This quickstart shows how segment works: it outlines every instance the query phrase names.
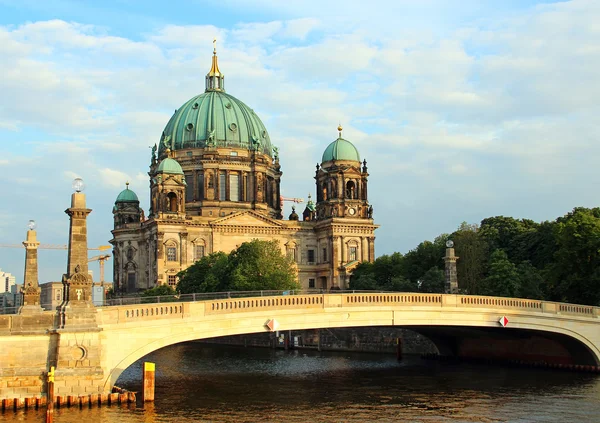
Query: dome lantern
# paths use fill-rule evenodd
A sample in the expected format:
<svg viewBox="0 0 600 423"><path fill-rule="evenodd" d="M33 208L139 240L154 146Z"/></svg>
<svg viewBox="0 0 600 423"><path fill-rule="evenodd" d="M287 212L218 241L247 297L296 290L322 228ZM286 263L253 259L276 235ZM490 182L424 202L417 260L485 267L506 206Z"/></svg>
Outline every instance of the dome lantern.
<svg viewBox="0 0 600 423"><path fill-rule="evenodd" d="M206 84L205 91L220 91L224 92L224 75L220 71L218 65L218 59L216 51L216 37L213 41L213 52L212 63L210 71L206 74Z"/></svg>

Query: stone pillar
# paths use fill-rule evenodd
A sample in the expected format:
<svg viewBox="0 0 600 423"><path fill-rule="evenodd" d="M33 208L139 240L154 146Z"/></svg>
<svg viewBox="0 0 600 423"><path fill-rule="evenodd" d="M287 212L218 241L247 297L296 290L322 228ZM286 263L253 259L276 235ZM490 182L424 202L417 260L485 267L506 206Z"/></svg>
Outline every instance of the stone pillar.
<svg viewBox="0 0 600 423"><path fill-rule="evenodd" d="M361 263L363 261L369 261L368 241L367 238L362 238L361 246L360 259Z"/></svg>
<svg viewBox="0 0 600 423"><path fill-rule="evenodd" d="M59 328L73 326L79 328L97 327L96 311L92 301L92 289L93 281L88 271L87 224L86 220L91 210L86 208L85 194L81 192L74 192L71 199L71 207L64 212L70 216L70 229L68 253L67 273L63 275L63 285L64 289L63 302L59 308Z"/></svg>
<svg viewBox="0 0 600 423"><path fill-rule="evenodd" d="M85 195L80 191L81 184L77 192L72 194L71 207L65 211L70 216L70 234L69 239L67 273L63 275L64 296L63 303L58 307L54 329L49 331L50 338L50 347L48 353L48 365L56 367L55 375L57 395L69 394L74 396L87 395L91 393L104 393L111 388L104 386L105 375L102 369L103 360L101 330L98 326L96 309L92 301L92 290L93 282L87 271L87 217L91 211L86 206Z"/></svg>
<svg viewBox="0 0 600 423"><path fill-rule="evenodd" d="M179 234L180 236L180 265L184 267L187 266L188 260L188 234L187 232L183 232Z"/></svg>
<svg viewBox="0 0 600 423"><path fill-rule="evenodd" d="M375 237L370 237L369 239L368 237L369 243L369 262L374 262L375 258L375 245L374 240L375 242Z"/></svg>
<svg viewBox="0 0 600 423"><path fill-rule="evenodd" d="M455 256L455 252L454 250L452 241L447 241L446 255L444 256L445 266L445 294L457 294L458 290L457 271L456 262L459 257Z"/></svg>
<svg viewBox="0 0 600 423"><path fill-rule="evenodd" d="M30 229L27 233L27 240L23 242L26 252L25 258L24 281L21 292L23 300L22 302L22 306L19 310L20 314L38 313L42 311L40 300L41 289L40 289L38 281L38 264L37 255L39 243L36 237L36 230Z"/></svg>

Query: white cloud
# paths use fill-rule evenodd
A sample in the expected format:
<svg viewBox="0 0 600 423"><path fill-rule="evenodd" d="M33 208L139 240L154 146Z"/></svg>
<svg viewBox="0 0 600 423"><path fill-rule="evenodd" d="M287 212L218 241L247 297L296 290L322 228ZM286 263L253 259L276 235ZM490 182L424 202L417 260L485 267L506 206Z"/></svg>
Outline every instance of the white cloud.
<svg viewBox="0 0 600 423"><path fill-rule="evenodd" d="M111 187L117 188L122 187L131 179L127 173L121 171L108 168L99 169L99 176L102 183Z"/></svg>

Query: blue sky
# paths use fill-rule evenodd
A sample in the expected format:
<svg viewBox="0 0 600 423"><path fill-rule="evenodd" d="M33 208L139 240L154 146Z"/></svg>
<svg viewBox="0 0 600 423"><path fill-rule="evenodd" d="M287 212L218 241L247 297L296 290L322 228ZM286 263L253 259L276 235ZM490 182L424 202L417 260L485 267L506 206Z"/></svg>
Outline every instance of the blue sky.
<svg viewBox="0 0 600 423"><path fill-rule="evenodd" d="M543 221L565 214L575 206L597 207L597 193L600 123L600 2L592 0L558 2L521 0L499 1L314 1L290 2L225 0L220 2L188 1L0 1L0 94L0 164L5 182L0 187L0 244L17 244L24 240L28 219L36 219L41 243L67 244L68 218L63 212L69 205L72 178L81 176L87 183L90 246L107 245L112 227L112 203L128 179L147 212L149 147L156 143L173 110L204 89L204 76L209 68L213 36L218 38L220 69L225 73L227 91L255 109L266 125L274 144L279 147L283 171L282 195L305 198L314 191L314 168L327 144L337 137L337 123L344 125L344 137L353 142L370 166L369 192L378 225L376 253L406 252L422 241L455 230L462 221L473 223L497 214ZM66 267L66 252L43 249L40 253L40 281L59 280ZM22 280L24 250L0 248L0 267Z"/></svg>

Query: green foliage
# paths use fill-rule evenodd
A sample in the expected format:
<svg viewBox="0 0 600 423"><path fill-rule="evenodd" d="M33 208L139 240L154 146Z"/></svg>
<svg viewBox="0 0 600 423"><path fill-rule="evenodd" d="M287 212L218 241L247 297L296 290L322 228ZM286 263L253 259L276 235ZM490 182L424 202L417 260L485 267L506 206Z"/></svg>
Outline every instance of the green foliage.
<svg viewBox="0 0 600 423"><path fill-rule="evenodd" d="M221 252L213 253L204 257L178 274L179 278L178 289L180 293L267 290L290 290L301 289L296 279L295 265L293 259L283 254L277 241L263 241L255 239L249 242L245 242L229 254Z"/></svg>
<svg viewBox="0 0 600 423"><path fill-rule="evenodd" d="M444 292L444 256L446 239L453 239L455 246L455 252L458 257L457 266L459 288L464 293L549 300L583 304L600 305L600 208L589 209L580 207L554 221L537 223L530 220L499 216L483 219L480 225L463 223L452 235L442 234L432 242L424 241L405 255L398 253L379 257L374 263L361 263L355 270L350 281L350 288L357 290L370 290Z"/></svg>
<svg viewBox="0 0 600 423"><path fill-rule="evenodd" d="M403 275L408 279L416 283L432 268L444 269L444 263L443 257L445 252L445 244L449 237L447 234L442 234L435 239L434 242L426 241L419 244L416 249L409 251L404 257L404 271Z"/></svg>
<svg viewBox="0 0 600 423"><path fill-rule="evenodd" d="M554 262L548 266L548 277L550 282L548 290L548 294L551 299L583 304L600 305L600 209L575 208L572 212L558 219L554 229L557 248Z"/></svg>
<svg viewBox="0 0 600 423"><path fill-rule="evenodd" d="M177 301L177 298L174 297L177 293L174 288L168 285L159 285L155 287L144 291L141 293L142 299L142 303L150 302L154 302L155 299L150 297L166 296L166 298L161 298L161 302L170 302Z"/></svg>
<svg viewBox="0 0 600 423"><path fill-rule="evenodd" d="M437 267L431 267L421 278L419 282L419 291L427 293L444 293L445 287L445 276L444 271Z"/></svg>
<svg viewBox="0 0 600 423"><path fill-rule="evenodd" d="M520 287L518 297L520 298L539 299L544 298L542 292L542 288L544 284L544 281L539 270L532 265L530 261L522 261L517 267L520 283Z"/></svg>
<svg viewBox="0 0 600 423"><path fill-rule="evenodd" d="M458 284L461 291L472 295L482 294L481 284L484 278L487 267L489 246L481 234L477 225L470 225L465 222L463 222L457 231L452 234L450 238L455 243L455 252L459 259L457 263Z"/></svg>
<svg viewBox="0 0 600 423"><path fill-rule="evenodd" d="M223 252L215 252L203 257L188 268L178 273L179 281L176 289L183 294L201 292L221 292L230 290L227 277L227 270L229 262L229 256Z"/></svg>
<svg viewBox="0 0 600 423"><path fill-rule="evenodd" d="M521 283L517 267L509 260L505 251L501 249L495 249L490 257L489 270L487 278L482 282L481 293L485 295L507 297L517 297L519 293Z"/></svg>

